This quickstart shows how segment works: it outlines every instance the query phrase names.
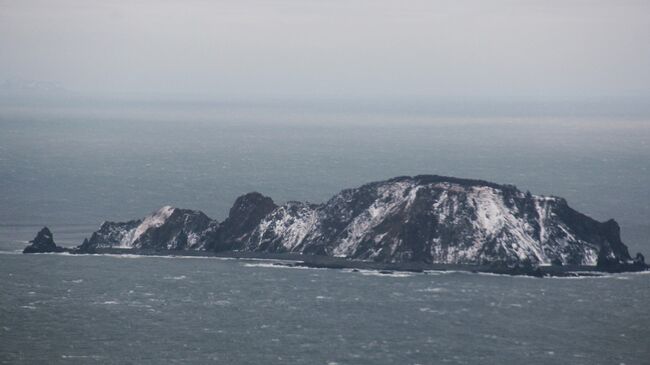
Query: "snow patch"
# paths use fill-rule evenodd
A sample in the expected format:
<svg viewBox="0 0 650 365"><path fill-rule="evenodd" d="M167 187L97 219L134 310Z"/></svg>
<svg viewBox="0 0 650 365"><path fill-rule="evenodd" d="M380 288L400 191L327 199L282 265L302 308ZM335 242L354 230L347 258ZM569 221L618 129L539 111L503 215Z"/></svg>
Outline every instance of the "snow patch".
<svg viewBox="0 0 650 365"><path fill-rule="evenodd" d="M146 217L134 228L127 230L120 227L109 227L110 231L108 236L117 237L120 242L116 245L108 245L109 247L124 248L133 248L138 239L149 230L153 228L157 228L163 225L176 209L170 206L164 206L157 211ZM104 226L109 223L106 222L102 224Z"/></svg>
<svg viewBox="0 0 650 365"><path fill-rule="evenodd" d="M143 234L147 231L152 228L157 228L163 225L166 221L174 212L175 208L168 206L164 206L156 212L151 215L146 217L139 226L135 229L131 243L131 245Z"/></svg>

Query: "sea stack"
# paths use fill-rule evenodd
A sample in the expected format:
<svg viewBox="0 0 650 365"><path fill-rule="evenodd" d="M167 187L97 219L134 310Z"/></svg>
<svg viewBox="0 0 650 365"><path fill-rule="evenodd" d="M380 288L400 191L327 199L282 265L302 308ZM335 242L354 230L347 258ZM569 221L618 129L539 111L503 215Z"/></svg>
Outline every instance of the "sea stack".
<svg viewBox="0 0 650 365"><path fill-rule="evenodd" d="M39 231L34 239L30 241L30 245L26 247L23 251L23 253L39 253L58 252L62 252L66 250L63 247L57 246L54 241L52 232L46 226Z"/></svg>

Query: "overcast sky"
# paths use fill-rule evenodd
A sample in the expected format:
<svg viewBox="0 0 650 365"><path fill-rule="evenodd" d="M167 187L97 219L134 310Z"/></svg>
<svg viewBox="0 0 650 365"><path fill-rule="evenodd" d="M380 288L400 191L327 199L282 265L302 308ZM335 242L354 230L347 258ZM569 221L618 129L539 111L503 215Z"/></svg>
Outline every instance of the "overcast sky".
<svg viewBox="0 0 650 365"><path fill-rule="evenodd" d="M255 97L406 97L452 99L465 98L490 99L576 100L605 98L640 99L650 97L650 1L602 0L517 0L390 1L386 0L276 1L210 1L188 0L182 1L0 0L0 79L24 79L59 82L68 89L82 92Z"/></svg>

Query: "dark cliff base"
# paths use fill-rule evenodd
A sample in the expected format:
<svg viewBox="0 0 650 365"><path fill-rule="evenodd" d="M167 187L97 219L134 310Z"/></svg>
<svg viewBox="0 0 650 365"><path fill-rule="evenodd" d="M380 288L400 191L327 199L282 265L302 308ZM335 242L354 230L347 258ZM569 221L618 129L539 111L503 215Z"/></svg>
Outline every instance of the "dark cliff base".
<svg viewBox="0 0 650 365"><path fill-rule="evenodd" d="M279 266L363 270L377 270L381 273L389 274L395 271L417 272L422 273L429 271L457 271L541 277L563 277L600 276L606 273L636 272L648 270L648 266L635 264L622 265L605 269L594 266L570 266L510 267L487 265L435 264L413 262L403 263L389 263L355 260L343 258L317 255L307 255L291 253L276 253L229 251L218 252L198 251L131 249L103 248L90 251L83 251L76 249L68 249L64 251L74 254L99 254L161 256L198 257L211 257L245 259L278 260L275 264Z"/></svg>

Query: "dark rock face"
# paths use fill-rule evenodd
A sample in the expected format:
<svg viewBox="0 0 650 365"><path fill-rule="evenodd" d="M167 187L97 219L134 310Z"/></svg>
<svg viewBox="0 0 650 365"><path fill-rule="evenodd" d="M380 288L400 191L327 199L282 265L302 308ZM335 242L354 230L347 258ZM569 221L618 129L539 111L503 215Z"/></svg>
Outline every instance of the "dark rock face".
<svg viewBox="0 0 650 365"><path fill-rule="evenodd" d="M259 224L261 220L277 207L272 199L256 192L252 192L244 195L237 198L233 206L230 210L228 218L206 239L208 249L219 251L239 249L247 242L251 233Z"/></svg>
<svg viewBox="0 0 650 365"><path fill-rule="evenodd" d="M634 259L634 263L640 265L645 265L645 259L643 254L639 253L637 253Z"/></svg>
<svg viewBox="0 0 650 365"><path fill-rule="evenodd" d="M122 242L130 244L129 233L136 229L142 222L142 219L138 220L133 220L126 222L103 222L99 230L93 233L89 239L85 239L83 243L78 248L83 251L88 251L95 248L115 247L122 246Z"/></svg>
<svg viewBox="0 0 650 365"><path fill-rule="evenodd" d="M167 206L142 219L125 222L104 222L95 233L78 248L82 251L90 251L96 248L125 248L178 250L187 249L200 249L203 244L203 238L208 230L213 229L214 222L202 212L175 208Z"/></svg>
<svg viewBox="0 0 650 365"><path fill-rule="evenodd" d="M23 253L40 253L57 252L61 252L65 251L65 249L56 245L53 239L53 235L50 230L46 226L39 231L37 235L23 251Z"/></svg>
<svg viewBox="0 0 650 365"><path fill-rule="evenodd" d="M228 218L221 223L210 219L201 212L165 207L143 219L120 223L105 222L79 249L90 251L94 248L110 247L160 249L187 249L216 251L235 250L281 253L286 252L332 256L392 263L414 262L450 264L478 264L506 268L518 267L525 271L540 265L598 265L602 267L614 267L633 263L625 245L620 241L620 229L616 221L598 222L570 208L565 200L557 197L537 196L519 191L516 187L482 181L430 175L399 177L342 191L323 204L290 202L277 206L271 198L258 193L249 193L238 198L230 211Z"/></svg>

